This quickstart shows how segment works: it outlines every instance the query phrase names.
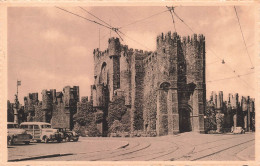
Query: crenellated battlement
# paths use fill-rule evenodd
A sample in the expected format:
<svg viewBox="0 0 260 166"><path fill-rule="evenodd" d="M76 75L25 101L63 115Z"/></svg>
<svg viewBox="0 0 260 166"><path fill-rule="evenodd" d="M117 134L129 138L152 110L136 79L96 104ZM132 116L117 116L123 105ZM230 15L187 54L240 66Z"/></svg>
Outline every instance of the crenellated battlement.
<svg viewBox="0 0 260 166"><path fill-rule="evenodd" d="M182 38L182 43L184 44L188 44L186 43L193 45L200 44L204 42L205 42L205 36L201 34L197 35L198 34L194 34L191 36L187 36L186 38L186 36Z"/></svg>
<svg viewBox="0 0 260 166"><path fill-rule="evenodd" d="M196 34L191 35L182 37L182 40L181 37L175 32L173 33L172 34L170 30L169 32L165 34L163 33L157 36L157 47L163 45L174 45L174 43L180 42L184 45L188 44L195 45L199 45L205 42L205 36L201 34L198 35Z"/></svg>
<svg viewBox="0 0 260 166"><path fill-rule="evenodd" d="M94 59L100 59L100 58L105 56L109 56L109 49L103 50L105 51L100 51L99 48L95 48L97 49L94 49L93 53L94 57Z"/></svg>
<svg viewBox="0 0 260 166"><path fill-rule="evenodd" d="M162 35L158 35L157 38L157 45L167 44L169 45L173 45L171 44L178 42L176 41L180 41L180 37L176 32L172 33L171 32L170 30L169 32L165 34L163 33L160 34Z"/></svg>

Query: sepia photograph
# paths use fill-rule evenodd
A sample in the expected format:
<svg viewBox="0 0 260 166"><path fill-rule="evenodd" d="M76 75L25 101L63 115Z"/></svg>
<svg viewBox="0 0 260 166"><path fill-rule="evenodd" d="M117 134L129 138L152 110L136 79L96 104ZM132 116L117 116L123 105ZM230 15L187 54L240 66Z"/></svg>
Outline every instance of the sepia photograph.
<svg viewBox="0 0 260 166"><path fill-rule="evenodd" d="M6 144L7 150L7 163L14 163L56 161L166 161L172 162L179 161L256 161L255 130L257 87L257 68L258 64L256 34L257 36L257 7L255 3L228 5L189 5L162 4L155 6L130 5L126 3L122 5L88 5L79 3L74 5L53 4L48 6L6 6L7 48L6 52L7 86L6 112L7 124Z"/></svg>

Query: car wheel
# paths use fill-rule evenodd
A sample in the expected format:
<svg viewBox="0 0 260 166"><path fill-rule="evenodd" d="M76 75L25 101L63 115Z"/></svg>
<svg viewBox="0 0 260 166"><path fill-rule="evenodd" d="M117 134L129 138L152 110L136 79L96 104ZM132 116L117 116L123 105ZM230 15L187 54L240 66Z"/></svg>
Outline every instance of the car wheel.
<svg viewBox="0 0 260 166"><path fill-rule="evenodd" d="M49 139L46 137L44 137L44 142L47 143L49 142Z"/></svg>
<svg viewBox="0 0 260 166"><path fill-rule="evenodd" d="M77 138L72 141L76 142L78 141L78 138Z"/></svg>
<svg viewBox="0 0 260 166"><path fill-rule="evenodd" d="M13 139L12 138L8 138L8 143L7 141L8 145L13 145Z"/></svg>
<svg viewBox="0 0 260 166"><path fill-rule="evenodd" d="M30 143L30 141L25 141L25 143L24 141L25 145L29 145Z"/></svg>
<svg viewBox="0 0 260 166"><path fill-rule="evenodd" d="M70 138L68 136L65 138L66 142L70 142Z"/></svg>
<svg viewBox="0 0 260 166"><path fill-rule="evenodd" d="M62 139L57 139L58 144L59 143L62 142Z"/></svg>

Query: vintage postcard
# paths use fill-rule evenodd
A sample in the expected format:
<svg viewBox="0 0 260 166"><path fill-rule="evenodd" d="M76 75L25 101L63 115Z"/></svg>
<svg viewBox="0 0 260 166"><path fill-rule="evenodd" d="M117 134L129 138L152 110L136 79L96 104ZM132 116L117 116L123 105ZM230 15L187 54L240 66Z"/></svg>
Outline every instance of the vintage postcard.
<svg viewBox="0 0 260 166"><path fill-rule="evenodd" d="M259 83L259 5L258 1L208 1L204 2L156 1L130 1L120 2L92 1L74 2L26 1L22 2L10 1L2 1L0 6L1 38L1 88L2 92L1 101L2 114L1 119L1 162L5 165L155 165L259 165L259 123L257 119Z"/></svg>

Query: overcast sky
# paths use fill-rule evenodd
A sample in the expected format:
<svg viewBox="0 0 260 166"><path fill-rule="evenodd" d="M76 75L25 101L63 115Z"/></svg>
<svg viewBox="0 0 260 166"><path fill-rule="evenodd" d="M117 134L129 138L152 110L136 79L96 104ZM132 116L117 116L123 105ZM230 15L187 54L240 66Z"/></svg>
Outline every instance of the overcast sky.
<svg viewBox="0 0 260 166"><path fill-rule="evenodd" d="M100 30L100 47L103 51L107 46L107 42L111 31L96 24L92 23L53 7L10 7L8 10L8 99L13 101L16 90L16 79L22 80L22 84L19 88L19 100L23 104L23 97L33 92L38 92L41 100L41 94L42 89L56 89L60 92L64 86L80 86L80 96L90 96L90 85L93 84L93 49L99 47L99 28ZM217 91L224 91L225 97L229 93L237 93L254 97L256 83L255 74L251 74L238 78L220 80L218 79L228 78L253 72L248 55L245 48L239 26L233 6L195 7L180 6L174 10L193 30L196 33L204 34L206 38L206 80L211 82L207 82L207 99L212 90ZM116 27L124 27L120 30L131 38L124 37L123 44L127 44L132 48L148 50L148 48L154 51L156 48L156 36L162 32L174 31L171 15L168 11L143 21L128 26L128 24L166 10L166 7L83 7L87 10L107 22ZM247 46L254 66L256 63L254 50L255 34L255 20L254 9L250 6L237 6L237 10ZM182 36L191 35L192 33L182 22L175 17L176 27L177 33ZM93 17L77 7L65 7L65 9L85 17L98 21ZM216 55L227 62L223 65L220 59L216 57ZM117 36L112 31L111 36Z"/></svg>

